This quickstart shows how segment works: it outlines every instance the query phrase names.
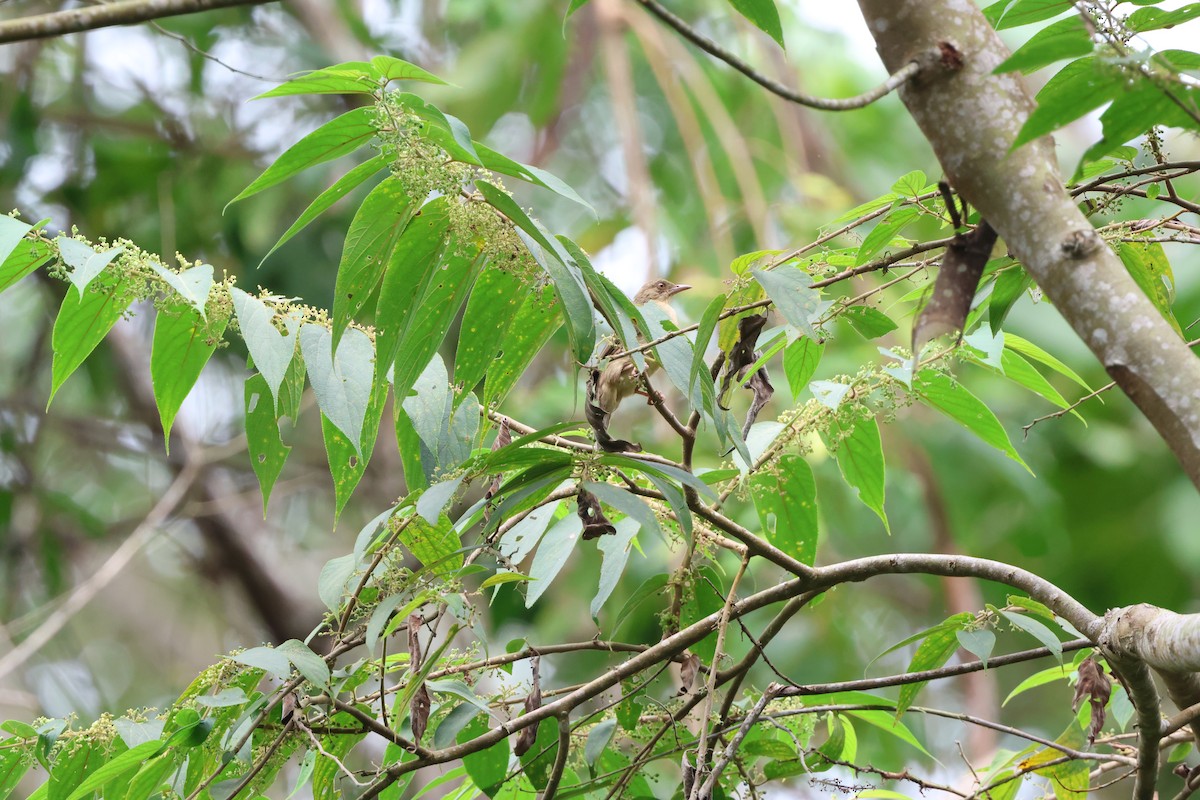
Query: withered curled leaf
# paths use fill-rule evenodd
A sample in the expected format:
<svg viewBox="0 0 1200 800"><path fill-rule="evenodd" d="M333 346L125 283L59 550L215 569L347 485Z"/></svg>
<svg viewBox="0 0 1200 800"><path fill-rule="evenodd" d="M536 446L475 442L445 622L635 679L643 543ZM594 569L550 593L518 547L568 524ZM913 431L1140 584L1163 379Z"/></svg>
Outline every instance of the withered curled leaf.
<svg viewBox="0 0 1200 800"><path fill-rule="evenodd" d="M576 513L583 524L583 539L591 539L617 532L616 528L605 515L595 495L585 489L579 489L579 495L576 499Z"/></svg>
<svg viewBox="0 0 1200 800"><path fill-rule="evenodd" d="M1077 712L1083 700L1087 698L1091 708L1091 723L1088 734L1089 745L1094 744L1096 738L1103 729L1105 722L1105 708L1111 693L1111 680L1094 656L1090 656L1078 666L1078 679L1072 704L1072 709Z"/></svg>
<svg viewBox="0 0 1200 800"><path fill-rule="evenodd" d="M530 661L532 674L530 692L524 703L524 712L528 714L540 708L542 701L542 694L540 686L540 656L533 656ZM520 757L530 750L536 740L538 725L529 725L519 731L516 737L513 748L514 754Z"/></svg>

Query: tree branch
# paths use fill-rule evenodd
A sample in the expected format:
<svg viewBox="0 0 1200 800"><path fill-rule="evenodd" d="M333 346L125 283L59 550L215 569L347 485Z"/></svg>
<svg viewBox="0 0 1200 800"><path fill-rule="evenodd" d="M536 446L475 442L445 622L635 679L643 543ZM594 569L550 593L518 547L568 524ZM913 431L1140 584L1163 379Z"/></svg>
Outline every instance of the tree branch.
<svg viewBox="0 0 1200 800"><path fill-rule="evenodd" d="M0 22L0 44L34 39L55 37L76 32L112 26L134 24L151 20L230 7L265 4L274 0L122 0L117 2L66 10Z"/></svg>

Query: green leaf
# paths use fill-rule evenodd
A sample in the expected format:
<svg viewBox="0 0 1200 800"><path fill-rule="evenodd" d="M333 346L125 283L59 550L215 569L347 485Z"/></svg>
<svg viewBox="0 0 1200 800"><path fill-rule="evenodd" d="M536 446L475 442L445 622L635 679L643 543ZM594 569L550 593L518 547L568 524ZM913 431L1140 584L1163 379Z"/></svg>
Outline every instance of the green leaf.
<svg viewBox="0 0 1200 800"><path fill-rule="evenodd" d="M489 797L494 797L506 778L510 752L509 738L504 738L487 748L463 755L463 765L476 787ZM486 716L480 715L473 718L458 734L457 740L460 744L468 742L488 732L488 720Z"/></svg>
<svg viewBox="0 0 1200 800"><path fill-rule="evenodd" d="M1013 149L1047 134L1112 100L1124 91L1124 78L1118 70L1097 57L1088 56L1069 63L1053 76L1036 95L1038 106L1025 122L1013 144Z"/></svg>
<svg viewBox="0 0 1200 800"><path fill-rule="evenodd" d="M479 587L480 591L495 586L518 582L527 582L534 579L530 576L515 572L499 572L490 576L482 582Z"/></svg>
<svg viewBox="0 0 1200 800"><path fill-rule="evenodd" d="M61 261L72 269L67 275L71 282L81 293L85 291L92 280L102 272L115 257L124 251L124 247L115 247L100 253L85 243L60 236L56 241Z"/></svg>
<svg viewBox="0 0 1200 800"><path fill-rule="evenodd" d="M911 673L940 668L946 662L959 646L957 633L974 620L973 615L964 612L953 616L928 631L905 672ZM896 720L911 706L920 690L927 681L902 685L900 691L895 714Z"/></svg>
<svg viewBox="0 0 1200 800"><path fill-rule="evenodd" d="M54 252L52 247L43 241L27 240L18 240L8 256L0 260L0 293L14 285L51 258ZM14 230L9 223L4 223L10 232ZM12 220L12 218L0 215L0 219ZM18 226L25 224L17 222Z"/></svg>
<svg viewBox="0 0 1200 800"><path fill-rule="evenodd" d="M333 184L318 195L268 251L260 262L260 266L279 248L307 226L317 217L386 166L387 162L383 155L377 155L356 166L344 174Z"/></svg>
<svg viewBox="0 0 1200 800"><path fill-rule="evenodd" d="M470 457L480 418L479 405L474 402L465 402L455 410L453 393L441 356L435 353L417 381L413 384L413 394L403 400L402 404L422 444L421 459L427 478L455 469Z"/></svg>
<svg viewBox="0 0 1200 800"><path fill-rule="evenodd" d="M1172 310L1175 292L1175 282L1172 269L1160 242L1129 242L1123 241L1116 244L1117 253L1130 275L1171 326L1182 336L1182 329Z"/></svg>
<svg viewBox="0 0 1200 800"><path fill-rule="evenodd" d="M1001 615L1012 624L1028 633L1048 648L1055 657L1061 662L1062 658L1062 644L1056 635L1044 624L1026 615L1004 610L1000 610Z"/></svg>
<svg viewBox="0 0 1200 800"><path fill-rule="evenodd" d="M533 359L563 322L563 317L558 308L558 298L553 286L548 285L527 294L508 330L500 340L499 351L487 372L484 391L484 405L489 408L495 407L506 397Z"/></svg>
<svg viewBox="0 0 1200 800"><path fill-rule="evenodd" d="M263 498L263 511L265 519L268 502L273 486L282 470L291 448L282 441L277 418L266 381L261 375L252 375L244 385L245 411L245 427L247 438L247 448L253 469L258 480Z"/></svg>
<svg viewBox="0 0 1200 800"><path fill-rule="evenodd" d="M276 647L276 652L283 655L305 679L319 686L324 686L328 685L330 678L329 668L324 659L318 655L302 642L296 639L289 639Z"/></svg>
<svg viewBox="0 0 1200 800"><path fill-rule="evenodd" d="M1016 0L999 21L996 26L997 30L1002 30L1022 26L1054 17L1070 9L1073 5L1071 0Z"/></svg>
<svg viewBox="0 0 1200 800"><path fill-rule="evenodd" d="M768 472L757 473L750 478L751 493L764 532L768 541L789 555L807 564L814 564L818 540L818 524L816 486L811 468L801 456L794 454L785 454L779 460L777 467Z"/></svg>
<svg viewBox="0 0 1200 800"><path fill-rule="evenodd" d="M459 535L451 526L447 517L443 515L436 525L431 525L419 517L412 520L401 533L400 541L417 559L421 564L429 568L437 575L445 575L461 568L463 564L462 545Z"/></svg>
<svg viewBox="0 0 1200 800"><path fill-rule="evenodd" d="M485 255L473 245L455 245L451 243L445 256L429 273L418 304L412 306L404 333L396 347L393 378L396 397L402 400L408 397L414 385L440 346L481 271L487 266ZM405 285L389 272L380 297L381 314L387 302L406 290ZM386 362L389 353L381 353ZM397 303L412 302L397 299Z"/></svg>
<svg viewBox="0 0 1200 800"><path fill-rule="evenodd" d="M890 534L890 526L884 509L885 489L885 462L878 425L873 415L857 421L847 435L839 436L835 456L844 481L856 490L860 500L877 514Z"/></svg>
<svg viewBox="0 0 1200 800"><path fill-rule="evenodd" d="M830 226L838 226L844 223L863 218L863 222L874 216L892 204L901 197L894 192L886 194L855 207L847 211L829 223Z"/></svg>
<svg viewBox="0 0 1200 800"><path fill-rule="evenodd" d="M828 307L828 302L822 302L820 290L811 288L813 278L801 269L784 265L769 272L758 270L751 270L754 276L779 311L788 322L807 337L816 340L821 338L814 329L813 325Z"/></svg>
<svg viewBox="0 0 1200 800"><path fill-rule="evenodd" d="M773 0L729 0L730 5L758 28L766 33L782 47L784 46L782 27L778 11Z"/></svg>
<svg viewBox="0 0 1200 800"><path fill-rule="evenodd" d="M785 349L783 362L785 372L793 397L799 397L801 391L807 387L821 359L825 345L805 335L793 342Z"/></svg>
<svg viewBox="0 0 1200 800"><path fill-rule="evenodd" d="M53 359L52 366L52 385L49 404L63 384L91 353L121 316L132 300L132 296L121 291L121 287L110 282L90 288L81 295L78 287L72 286L65 295L54 325L52 336Z"/></svg>
<svg viewBox="0 0 1200 800"><path fill-rule="evenodd" d="M690 595L686 596L681 608L680 621L681 626L686 627L721 610L726 600L720 575L710 566L703 566L693 572ZM689 649L706 663L712 663L716 648L716 633L712 632Z"/></svg>
<svg viewBox="0 0 1200 800"><path fill-rule="evenodd" d="M1081 377L1059 360L1038 346L1010 332L1005 332L1005 347L1020 353L1026 357L1042 364L1073 381L1086 391L1091 392L1091 388Z"/></svg>
<svg viewBox="0 0 1200 800"><path fill-rule="evenodd" d="M253 99L310 94L372 94L378 87L377 76L371 64L360 61L352 61L308 72L258 95Z"/></svg>
<svg viewBox="0 0 1200 800"><path fill-rule="evenodd" d="M358 569L359 565L357 557L352 553L333 558L325 563L319 575L317 587L319 597L329 611L336 613L342 608L345 596L349 588L348 584Z"/></svg>
<svg viewBox="0 0 1200 800"><path fill-rule="evenodd" d="M892 192L897 195L915 198L924 192L929 180L922 170L914 170L902 176L892 186Z"/></svg>
<svg viewBox="0 0 1200 800"><path fill-rule="evenodd" d="M1023 268L1014 262L1012 266L998 272L992 293L988 301L988 317L989 327L994 331L1000 331L1004 321L1015 302L1033 285L1033 280Z"/></svg>
<svg viewBox="0 0 1200 800"><path fill-rule="evenodd" d="M508 194L485 181L477 181L476 186L488 203L506 216L517 228L530 252L553 281L562 303L576 360L582 364L589 359L594 348L595 336L592 308L581 277L571 258L559 242L548 236L525 213Z"/></svg>
<svg viewBox="0 0 1200 800"><path fill-rule="evenodd" d="M961 424L987 444L1003 452L1032 473L1016 451L1003 427L989 408L970 392L948 376L930 369L924 369L914 379L914 389L923 401Z"/></svg>
<svg viewBox="0 0 1200 800"><path fill-rule="evenodd" d="M76 787L86 780L88 775L104 763L104 749L84 740L68 744L55 758L48 783L47 796L48 800L66 800Z"/></svg>
<svg viewBox="0 0 1200 800"><path fill-rule="evenodd" d="M718 294L707 306L699 322L693 349L693 358L689 374L688 387L694 386L696 381L705 365L705 355L708 347L718 323L720 314L724 311L727 298L725 294Z"/></svg>
<svg viewBox="0 0 1200 800"><path fill-rule="evenodd" d="M529 573L532 580L525 601L526 608L530 608L549 587L566 562L574 548L582 531L582 523L577 514L568 514L552 526L541 539L533 560Z"/></svg>
<svg viewBox="0 0 1200 800"><path fill-rule="evenodd" d="M603 536L598 540L597 548L603 557L599 580L598 589L590 604L591 618L598 624L600 611L616 586L627 564L633 538L642 524L630 516L615 522L616 534Z"/></svg>
<svg viewBox="0 0 1200 800"><path fill-rule="evenodd" d="M332 330L334 349L338 348L343 331L373 295L385 272L395 259L405 230L416 209L399 179L390 175L376 186L362 202L347 232L337 274L333 304Z"/></svg>
<svg viewBox="0 0 1200 800"><path fill-rule="evenodd" d="M208 323L189 306L180 303L158 310L155 323L150 365L153 391L164 433L164 442L169 450L170 434L176 414L198 379L201 372L220 342L229 318L215 319Z"/></svg>
<svg viewBox="0 0 1200 800"><path fill-rule="evenodd" d="M996 636L990 629L983 628L979 629L963 629L955 632L961 647L974 655L982 661L985 668L996 643Z"/></svg>
<svg viewBox="0 0 1200 800"><path fill-rule="evenodd" d="M482 165L488 170L519 179L554 192L560 196L584 207L595 216L595 209L570 186L556 176L535 166L521 163L507 157L478 142L472 143Z"/></svg>
<svg viewBox="0 0 1200 800"><path fill-rule="evenodd" d="M1003 352L1001 358L1001 364L1004 376L1035 393L1061 408L1069 408L1070 405L1054 386L1023 357L1014 351L1006 348ZM1076 411L1071 412L1082 421L1083 419Z"/></svg>
<svg viewBox="0 0 1200 800"><path fill-rule="evenodd" d="M242 335L255 367L262 375L266 381L274 403L278 405L281 385L287 375L296 352L297 337L300 325L298 320L290 316L280 315L278 319L285 331L281 332L276 326L276 313L264 302L235 287L231 287L229 291Z"/></svg>
<svg viewBox="0 0 1200 800"><path fill-rule="evenodd" d="M665 573L658 573L648 578L631 594L613 620L612 629L614 633L618 630L623 622L643 603L651 597L662 593L669 586L670 576Z"/></svg>
<svg viewBox="0 0 1200 800"><path fill-rule="evenodd" d="M356 328L348 329L335 356L332 351L332 336L329 330L319 325L307 323L300 328L300 341L310 382L323 415L339 430L343 433L361 457L363 452L360 444L368 405L372 395L375 356L373 343L367 334Z"/></svg>
<svg viewBox="0 0 1200 800"><path fill-rule="evenodd" d="M140 767L145 762L161 753L166 746L165 741L149 741L138 745L114 757L94 771L67 796L67 800L81 800L120 776Z"/></svg>
<svg viewBox="0 0 1200 800"><path fill-rule="evenodd" d="M273 647L267 646L258 646L230 656L230 660L263 670L282 681L290 677L292 670L292 665L288 658Z"/></svg>
<svg viewBox="0 0 1200 800"><path fill-rule="evenodd" d="M258 193L287 179L306 169L348 154L368 143L376 134L375 122L376 112L372 105L353 109L331 120L307 135L283 153L258 177L229 202L227 206Z"/></svg>
<svg viewBox="0 0 1200 800"><path fill-rule="evenodd" d="M558 727L559 723L556 718L551 717L539 721L535 740L531 748L520 757L521 764L534 789L539 790L545 789L559 746Z"/></svg>
<svg viewBox="0 0 1200 800"><path fill-rule="evenodd" d="M371 392L364 418L361 440L352 441L322 413L321 418L321 427L335 492L335 526L341 512L363 475L372 454L386 400L388 396L387 386L385 382Z"/></svg>
<svg viewBox="0 0 1200 800"><path fill-rule="evenodd" d="M993 71L997 74L1018 71L1028 74L1057 61L1087 55L1093 51L1094 45L1089 31L1080 16L1072 15L1040 30Z"/></svg>
<svg viewBox="0 0 1200 800"><path fill-rule="evenodd" d="M5 262L14 252L25 237L27 233L33 230L33 226L12 217L0 214L0 262Z"/></svg>
<svg viewBox="0 0 1200 800"><path fill-rule="evenodd" d="M1169 10L1154 8L1142 8L1135 11L1124 21L1129 30L1137 33L1173 27L1196 18L1200 16L1200 3L1191 3L1176 9Z"/></svg>
<svg viewBox="0 0 1200 800"><path fill-rule="evenodd" d="M449 85L446 81L407 61L388 55L374 56L370 63L375 75L382 79L385 83L400 80L413 80L440 85Z"/></svg>
<svg viewBox="0 0 1200 800"><path fill-rule="evenodd" d="M177 273L167 269L156 263L150 262L151 268L166 284L172 288L181 300L195 310L206 321L206 308L213 284L213 267L208 264L200 264ZM168 297L169 302L173 299Z"/></svg>
<svg viewBox="0 0 1200 800"><path fill-rule="evenodd" d="M910 206L903 206L896 209L886 216L866 235L859 249L855 259L855 266L863 265L890 246L901 230L922 213L920 209Z"/></svg>
<svg viewBox="0 0 1200 800"><path fill-rule="evenodd" d="M479 276L467 302L462 321L454 363L454 381L460 387L456 401L475 388L482 380L500 352L505 337L519 313L527 294L524 283L514 274L494 264Z"/></svg>
<svg viewBox="0 0 1200 800"><path fill-rule="evenodd" d="M1074 671L1070 665L1060 664L1059 665L1041 670L1021 681L1009 694L1003 702L1002 706L1006 705L1013 698L1033 688L1057 681L1067 681Z"/></svg>
<svg viewBox="0 0 1200 800"><path fill-rule="evenodd" d="M32 760L17 747L4 750L0 750L0 800L8 798L15 789L30 767Z"/></svg>
<svg viewBox="0 0 1200 800"><path fill-rule="evenodd" d="M616 728L617 721L614 717L598 722L589 732L585 745L584 754L585 762L590 766L594 765L603 753L609 746Z"/></svg>
<svg viewBox="0 0 1200 800"><path fill-rule="evenodd" d="M848 307L841 315L858 333L868 340L878 338L898 328L897 324L888 316L873 306L856 305Z"/></svg>

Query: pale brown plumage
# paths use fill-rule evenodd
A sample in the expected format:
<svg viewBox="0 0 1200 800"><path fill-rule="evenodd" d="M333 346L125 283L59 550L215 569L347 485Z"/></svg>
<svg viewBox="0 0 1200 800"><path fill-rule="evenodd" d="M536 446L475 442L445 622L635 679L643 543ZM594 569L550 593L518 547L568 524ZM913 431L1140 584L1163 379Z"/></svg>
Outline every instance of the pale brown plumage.
<svg viewBox="0 0 1200 800"><path fill-rule="evenodd" d="M631 356L609 360L595 381L593 396L595 405L607 414L611 414L623 400L636 392L639 387L639 374ZM650 303L656 303L673 323L678 323L677 315L669 303L670 299L680 292L690 289L690 285L673 283L663 278L647 282L634 297L634 303L640 306ZM660 366L651 354L645 354L646 375L652 375ZM602 360L621 351L620 344L613 343L601 355ZM644 342L644 338L639 334L639 341Z"/></svg>

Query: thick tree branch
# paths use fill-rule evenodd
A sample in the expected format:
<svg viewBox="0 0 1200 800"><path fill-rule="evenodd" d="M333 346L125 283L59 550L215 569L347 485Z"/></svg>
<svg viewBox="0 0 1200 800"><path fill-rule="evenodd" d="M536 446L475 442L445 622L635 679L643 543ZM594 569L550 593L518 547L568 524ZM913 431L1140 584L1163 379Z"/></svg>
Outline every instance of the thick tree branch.
<svg viewBox="0 0 1200 800"><path fill-rule="evenodd" d="M1018 75L992 72L1010 53L975 4L961 0L859 0L885 66L896 69L932 48L941 48L956 70L922 73L903 87L901 97L936 153L951 185L987 219L1115 380L1145 414L1176 455L1193 482L1200 488L1200 364L1088 222L1062 185L1049 136L1013 150L1011 146L1034 105Z"/></svg>
<svg viewBox="0 0 1200 800"><path fill-rule="evenodd" d="M274 0L123 0L123 1L66 10L0 22L0 44L42 38L46 38L111 26L135 24L146 21L222 8L263 4Z"/></svg>

